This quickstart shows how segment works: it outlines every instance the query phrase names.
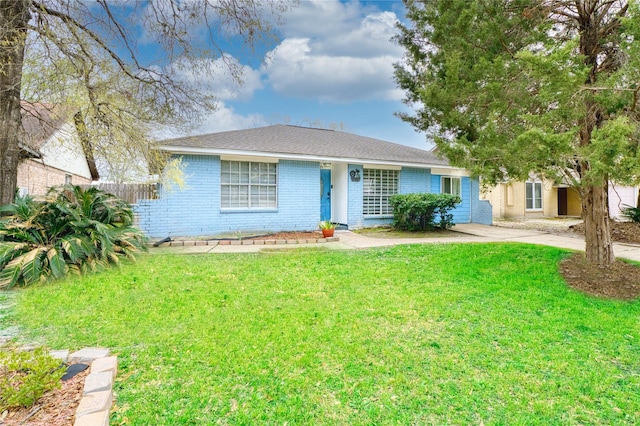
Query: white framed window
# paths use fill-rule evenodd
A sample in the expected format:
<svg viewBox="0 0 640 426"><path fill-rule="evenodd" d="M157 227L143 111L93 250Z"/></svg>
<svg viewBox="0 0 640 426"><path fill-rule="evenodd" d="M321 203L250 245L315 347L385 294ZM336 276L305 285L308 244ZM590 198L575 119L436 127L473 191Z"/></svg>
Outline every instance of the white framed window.
<svg viewBox="0 0 640 426"><path fill-rule="evenodd" d="M525 184L525 204L526 210L542 210L542 182L538 181L526 181Z"/></svg>
<svg viewBox="0 0 640 426"><path fill-rule="evenodd" d="M459 177L441 176L441 193L454 195L461 196L461 178Z"/></svg>
<svg viewBox="0 0 640 426"><path fill-rule="evenodd" d="M393 210L389 203L389 198L398 193L398 188L399 174L398 170L372 169L363 169L363 215L393 215Z"/></svg>
<svg viewBox="0 0 640 426"><path fill-rule="evenodd" d="M277 207L277 164L245 161L230 161L222 160L221 165L221 207L231 209L260 209Z"/></svg>
<svg viewBox="0 0 640 426"><path fill-rule="evenodd" d="M68 174L66 174L65 177L65 184L72 184L72 175Z"/></svg>

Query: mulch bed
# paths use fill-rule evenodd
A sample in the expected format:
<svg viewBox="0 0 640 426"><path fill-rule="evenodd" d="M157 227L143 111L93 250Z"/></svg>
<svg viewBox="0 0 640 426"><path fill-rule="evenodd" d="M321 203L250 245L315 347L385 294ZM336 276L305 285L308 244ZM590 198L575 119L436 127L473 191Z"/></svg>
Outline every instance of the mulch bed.
<svg viewBox="0 0 640 426"><path fill-rule="evenodd" d="M613 241L623 243L640 244L640 223L628 222L611 222L611 237ZM578 224L570 227L571 231L579 234L584 235L584 223Z"/></svg>
<svg viewBox="0 0 640 426"><path fill-rule="evenodd" d="M622 300L632 300L640 297L640 267L621 261L617 261L612 265L608 267L601 267L587 263L582 253L577 253L561 261L560 271L569 286L584 293L598 297Z"/></svg>
<svg viewBox="0 0 640 426"><path fill-rule="evenodd" d="M243 239L260 240L299 240L306 239L323 238L322 232L318 231L313 232L281 232L267 235L263 235L254 237L247 237Z"/></svg>
<svg viewBox="0 0 640 426"><path fill-rule="evenodd" d="M27 425L32 426L72 426L74 423L76 410L82 397L85 378L89 373L89 368L68 380L62 381L60 389L56 389L48 392L32 406L27 408L20 408L12 409L0 414L0 425L7 426Z"/></svg>
<svg viewBox="0 0 640 426"><path fill-rule="evenodd" d="M594 296L622 300L631 300L640 298L640 267L632 265L622 261L617 261L612 265L606 268L588 264L585 259L583 254L575 254L560 263L560 271L569 286L583 292ZM611 222L611 239L617 243L640 244L640 224L631 222ZM584 235L584 224L581 223L570 227L570 231Z"/></svg>

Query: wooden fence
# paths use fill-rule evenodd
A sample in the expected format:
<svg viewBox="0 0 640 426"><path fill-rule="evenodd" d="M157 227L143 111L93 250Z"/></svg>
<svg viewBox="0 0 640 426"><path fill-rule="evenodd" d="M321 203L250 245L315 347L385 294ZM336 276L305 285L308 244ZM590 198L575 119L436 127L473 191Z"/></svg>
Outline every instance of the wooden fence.
<svg viewBox="0 0 640 426"><path fill-rule="evenodd" d="M91 186L97 187L101 190L116 195L131 204L136 204L139 200L159 199L158 190L158 184L129 184L107 183L98 183Z"/></svg>

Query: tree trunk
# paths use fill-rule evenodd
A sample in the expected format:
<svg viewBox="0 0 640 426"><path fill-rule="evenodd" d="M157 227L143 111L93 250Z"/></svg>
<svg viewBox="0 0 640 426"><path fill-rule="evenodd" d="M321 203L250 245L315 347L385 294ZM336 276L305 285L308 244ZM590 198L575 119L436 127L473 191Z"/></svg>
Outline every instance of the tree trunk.
<svg viewBox="0 0 640 426"><path fill-rule="evenodd" d="M604 176L600 179L595 176L589 176L590 163L586 160L581 163L581 179L584 186L582 193L582 210L585 228L586 258L588 263L606 267L614 263L615 259L611 240L608 204L608 176ZM620 23L616 21L605 25L604 18L608 15L597 13L598 4L590 0L583 0L574 2L577 8L580 39L579 50L584 57L584 64L590 67L590 72L585 82L587 87L596 85L599 73L605 73L600 68L599 56L603 53L603 46L606 36ZM591 95L585 98L585 109L586 115L580 131L580 147L590 146L593 130L602 127L606 115L602 108ZM615 68L607 71L614 72ZM609 31L605 31L608 25Z"/></svg>
<svg viewBox="0 0 640 426"><path fill-rule="evenodd" d="M22 127L20 99L23 64L27 31L27 26L30 16L29 12L30 0L0 0L0 206L14 201L17 184L17 170L20 159L20 148L19 143L21 139Z"/></svg>
<svg viewBox="0 0 640 426"><path fill-rule="evenodd" d="M611 265L615 260L610 233L610 225L607 198L607 187L601 186L591 186L584 189L582 200L582 210L584 221L586 249L586 258L587 262L603 266Z"/></svg>

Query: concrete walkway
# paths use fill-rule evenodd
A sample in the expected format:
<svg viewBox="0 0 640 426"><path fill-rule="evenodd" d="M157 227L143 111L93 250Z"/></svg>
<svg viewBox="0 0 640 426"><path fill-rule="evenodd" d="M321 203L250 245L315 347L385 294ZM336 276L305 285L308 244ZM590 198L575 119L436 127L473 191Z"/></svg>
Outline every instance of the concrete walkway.
<svg viewBox="0 0 640 426"><path fill-rule="evenodd" d="M517 242L551 246L580 251L584 251L585 247L584 239L580 236L567 233L552 233L529 229L520 229L474 224L456 224L452 230L456 232L450 237L416 238L378 238L360 235L350 231L336 231L335 235L340 238L337 242L313 243L290 245L228 245L206 246L165 247L151 248L150 253L232 253L289 250L305 247L323 247L329 249L340 250L390 246L405 244L475 243L492 242ZM640 262L640 245L614 243L614 252L616 256Z"/></svg>
<svg viewBox="0 0 640 426"><path fill-rule="evenodd" d="M552 233L528 229L516 229L474 224L459 224L454 227L455 231L484 238L488 241L503 241L527 243L557 247L579 251L585 251L585 242L583 237L579 235L566 233ZM640 262L640 245L636 245L623 243L613 243L613 249L616 257L628 259Z"/></svg>

